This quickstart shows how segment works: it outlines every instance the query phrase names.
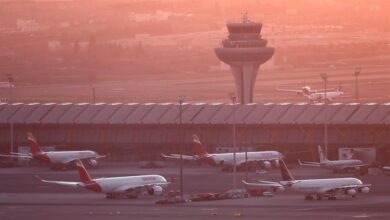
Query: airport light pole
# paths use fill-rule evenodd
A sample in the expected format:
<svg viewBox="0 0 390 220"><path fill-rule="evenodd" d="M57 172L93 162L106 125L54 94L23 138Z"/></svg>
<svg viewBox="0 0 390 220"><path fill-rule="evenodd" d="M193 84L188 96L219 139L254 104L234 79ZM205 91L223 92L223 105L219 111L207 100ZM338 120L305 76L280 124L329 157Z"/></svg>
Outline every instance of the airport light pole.
<svg viewBox="0 0 390 220"><path fill-rule="evenodd" d="M179 134L180 138L179 142L180 148L180 169L180 201L183 202L184 202L183 183L183 145L183 138L182 119L182 105L184 101L184 96L180 96L179 99Z"/></svg>
<svg viewBox="0 0 390 220"><path fill-rule="evenodd" d="M13 101L13 93L14 79L12 74L7 74L7 78L9 83L9 103L12 103Z"/></svg>
<svg viewBox="0 0 390 220"><path fill-rule="evenodd" d="M355 76L355 99L356 97L355 101L357 104L359 99L358 92L358 78L360 74L361 70L361 67L357 67L355 70L354 74Z"/></svg>
<svg viewBox="0 0 390 220"><path fill-rule="evenodd" d="M235 93L229 93L230 99L232 100L233 108L233 123L232 127L233 131L233 189L236 189L237 185L237 173L236 156L236 129L235 112L236 98L237 98Z"/></svg>
<svg viewBox="0 0 390 220"><path fill-rule="evenodd" d="M327 80L328 78L327 73L321 73L321 77L324 82L324 106L325 110L324 115L324 145L326 158L328 155L328 134L327 123L328 125L327 111L326 106L327 108Z"/></svg>
<svg viewBox="0 0 390 220"><path fill-rule="evenodd" d="M249 144L245 143L245 181L248 181L248 166L249 168L248 163L248 145Z"/></svg>
<svg viewBox="0 0 390 220"><path fill-rule="evenodd" d="M95 87L92 87L93 98L93 102L95 105L96 101L96 96Z"/></svg>

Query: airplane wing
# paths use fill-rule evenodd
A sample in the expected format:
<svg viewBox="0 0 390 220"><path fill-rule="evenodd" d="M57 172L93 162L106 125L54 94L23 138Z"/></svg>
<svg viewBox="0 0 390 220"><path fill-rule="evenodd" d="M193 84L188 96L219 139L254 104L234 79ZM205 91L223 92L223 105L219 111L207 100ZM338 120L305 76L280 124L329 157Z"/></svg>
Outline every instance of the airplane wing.
<svg viewBox="0 0 390 220"><path fill-rule="evenodd" d="M82 160L94 159L98 159L106 157L106 155L99 155L97 156L88 156L72 157L68 158L62 161L63 164L67 164L79 159Z"/></svg>
<svg viewBox="0 0 390 220"><path fill-rule="evenodd" d="M102 158L106 158L108 156L106 155L98 155L94 158L98 159Z"/></svg>
<svg viewBox="0 0 390 220"><path fill-rule="evenodd" d="M36 175L36 178L42 182L51 184L55 184L65 186L77 187L80 186L81 183L80 182L76 182L60 181L53 181L45 180Z"/></svg>
<svg viewBox="0 0 390 220"><path fill-rule="evenodd" d="M170 154L168 155L161 153L161 156L168 159L180 159L180 154ZM195 160L197 159L193 156L187 155L182 155L182 159L184 160L188 160L193 161L191 160Z"/></svg>
<svg viewBox="0 0 390 220"><path fill-rule="evenodd" d="M289 92L302 93L302 89L298 90L300 89L294 89L296 90L292 89L286 89L276 88L277 91Z"/></svg>
<svg viewBox="0 0 390 220"><path fill-rule="evenodd" d="M357 185L347 185L334 188L326 188L322 190L320 190L324 193L329 193L331 194L335 193L339 191L343 191L344 192L350 189L360 189L366 187L371 187L371 184L361 184Z"/></svg>
<svg viewBox="0 0 390 220"><path fill-rule="evenodd" d="M134 191L143 190L149 188L147 187L160 186L164 186L170 184L170 182L160 182L162 183L145 184L129 184L123 185L115 189L116 192L120 193Z"/></svg>
<svg viewBox="0 0 390 220"><path fill-rule="evenodd" d="M352 169L359 170L359 169L364 167L368 167L371 165L367 164L361 164L359 165L346 165L338 167L335 169L343 170L347 170Z"/></svg>
<svg viewBox="0 0 390 220"><path fill-rule="evenodd" d="M33 157L29 155L24 155L20 154L12 155L14 154L8 155L4 154L0 154L0 157L4 157L15 158L22 158L29 159L33 159Z"/></svg>
<svg viewBox="0 0 390 220"><path fill-rule="evenodd" d="M245 158L244 158L240 160L236 160L237 167L238 166L243 165L247 162L256 162L273 161L281 159L276 157L275 158L259 159L248 159L246 162ZM224 164L230 163L229 164L233 165L235 163L231 160L227 160L223 162L225 163Z"/></svg>
<svg viewBox="0 0 390 220"><path fill-rule="evenodd" d="M308 166L319 167L320 165L320 163L316 162L303 162L298 159L298 161L299 165L304 166Z"/></svg>
<svg viewBox="0 0 390 220"><path fill-rule="evenodd" d="M280 183L267 181L259 181L255 183L251 183L247 182L244 180L242 180L243 183L248 186L251 186L263 188L274 188L283 187Z"/></svg>

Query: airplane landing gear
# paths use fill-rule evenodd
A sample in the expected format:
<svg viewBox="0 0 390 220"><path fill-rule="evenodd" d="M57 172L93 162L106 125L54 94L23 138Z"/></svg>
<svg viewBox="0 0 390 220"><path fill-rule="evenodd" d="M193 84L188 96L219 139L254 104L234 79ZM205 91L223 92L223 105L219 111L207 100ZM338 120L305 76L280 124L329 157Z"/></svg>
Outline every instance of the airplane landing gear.
<svg viewBox="0 0 390 220"><path fill-rule="evenodd" d="M330 196L329 195L328 200L336 200L336 196Z"/></svg>
<svg viewBox="0 0 390 220"><path fill-rule="evenodd" d="M317 200L322 200L322 196L321 195L317 195Z"/></svg>
<svg viewBox="0 0 390 220"><path fill-rule="evenodd" d="M305 198L303 199L308 200L313 200L313 196L311 195L305 195Z"/></svg>
<svg viewBox="0 0 390 220"><path fill-rule="evenodd" d="M112 199L116 198L116 195L112 193L107 193L106 195L106 199Z"/></svg>

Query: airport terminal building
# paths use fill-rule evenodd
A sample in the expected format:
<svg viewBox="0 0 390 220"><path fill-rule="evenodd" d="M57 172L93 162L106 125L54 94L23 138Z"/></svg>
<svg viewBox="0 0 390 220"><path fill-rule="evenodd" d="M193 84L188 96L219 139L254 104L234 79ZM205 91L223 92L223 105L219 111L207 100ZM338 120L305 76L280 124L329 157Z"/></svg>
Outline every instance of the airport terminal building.
<svg viewBox="0 0 390 220"><path fill-rule="evenodd" d="M194 104L152 103L114 103L110 104L102 103L91 104L87 103L16 103L10 104L0 103L0 153L9 153L11 146L17 151L18 147L27 145L26 132L32 132L41 146L54 146L58 149L66 150L83 149L90 149L109 155L109 159L114 161L143 160L160 160L160 153L178 153L181 146L186 154L192 154L192 134L197 134L209 152L224 151L232 149L232 126L236 123L237 139L237 145L242 150L278 150L287 155L287 160L295 160L298 156L302 159L316 159L316 146L324 143L325 124L327 124L329 155L330 159L336 159L338 148L345 147L375 147L377 162L386 163L390 161L390 104L359 104L355 103L347 104L334 103L326 105L322 104L273 104L275 103L237 105L217 103L210 104L200 103Z"/></svg>

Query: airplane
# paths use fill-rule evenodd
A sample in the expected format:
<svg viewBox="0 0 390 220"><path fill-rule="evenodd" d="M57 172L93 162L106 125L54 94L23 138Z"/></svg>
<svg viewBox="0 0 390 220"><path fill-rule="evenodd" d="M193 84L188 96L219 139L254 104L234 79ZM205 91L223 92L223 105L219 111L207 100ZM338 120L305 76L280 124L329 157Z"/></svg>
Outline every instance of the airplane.
<svg viewBox="0 0 390 220"><path fill-rule="evenodd" d="M188 155L182 155L183 160L190 161L194 161L207 164L211 166L222 166L222 171L232 171L234 163L234 153L218 153L210 154L205 151L203 146L198 136L194 134L193 139L196 155L192 156ZM279 161L284 157L281 153L277 151L259 151L257 152L247 152L247 160L248 164L251 164L261 162L265 169L269 169L273 165L278 168ZM236 152L236 166L243 169L246 161L245 156L245 152ZM161 154L164 158L173 159L180 159L180 154L171 154L169 155ZM273 162L273 164L270 163Z"/></svg>
<svg viewBox="0 0 390 220"><path fill-rule="evenodd" d="M325 91L323 90L312 90L309 86L305 86L301 88L303 89L298 90L290 89L281 89L277 88L278 91L295 92L299 95L303 96L308 98L311 103L317 102L326 101L329 103L332 102L333 99L342 95L344 95L344 92L342 91L340 86L335 92L334 89L328 89L325 95Z"/></svg>
<svg viewBox="0 0 390 220"><path fill-rule="evenodd" d="M369 164L365 164L360 160L356 159L338 160L328 160L323 151L321 147L322 146L318 146L318 150L320 162L302 162L298 159L299 164L303 166L310 166L319 167L327 169L331 169L336 173L340 171L344 171L344 172L352 170L359 170L363 167L367 167L368 165Z"/></svg>
<svg viewBox="0 0 390 220"><path fill-rule="evenodd" d="M356 178L337 178L319 179L315 179L295 180L289 171L286 165L283 160L280 160L280 168L282 179L283 180L279 182L265 181L260 181L252 183L246 182L245 180L241 181L246 185L252 187L259 187L263 189L270 189L276 192L282 192L289 189L306 194L305 195L304 200L313 200L315 195L318 201L324 197L326 197L330 200L335 200L337 199L336 195L348 195L355 199L357 192L368 193L370 190L371 184L363 184L362 181Z"/></svg>
<svg viewBox="0 0 390 220"><path fill-rule="evenodd" d="M170 183L162 176L158 175L146 175L130 176L114 177L100 178L92 179L88 172L83 165L83 163L78 158L75 162L79 174L80 182L56 181L46 180L36 176L41 182L52 184L63 185L61 186L80 187L92 191L106 194L106 198L109 199L119 198L123 196L130 198L137 198L141 193L146 192L150 195L163 195L163 187Z"/></svg>
<svg viewBox="0 0 390 220"><path fill-rule="evenodd" d="M390 166L382 166L381 169L384 174L389 175L390 175Z"/></svg>
<svg viewBox="0 0 390 220"><path fill-rule="evenodd" d="M91 167L97 167L98 163L96 160L107 156L103 155L100 155L94 151L89 150L77 151L53 151L45 152L41 150L37 142L32 133L28 132L27 137L28 143L30 147L31 153L26 154L22 153L15 153L13 152L9 155L0 154L0 158L1 157L22 158L39 161L41 162L48 163L52 169L63 169L68 167L72 165L76 159L81 159L86 160Z"/></svg>

